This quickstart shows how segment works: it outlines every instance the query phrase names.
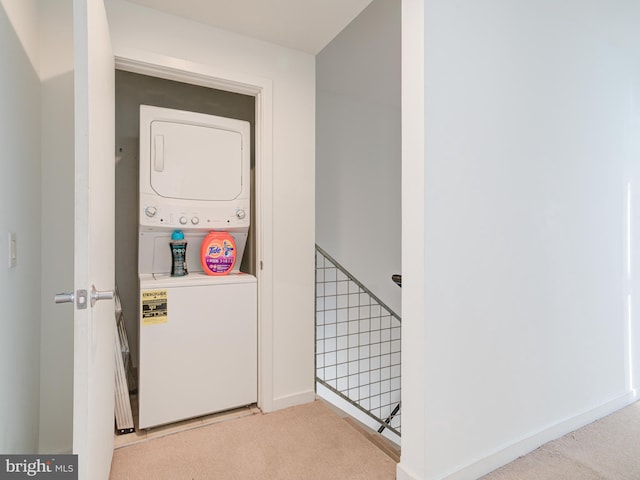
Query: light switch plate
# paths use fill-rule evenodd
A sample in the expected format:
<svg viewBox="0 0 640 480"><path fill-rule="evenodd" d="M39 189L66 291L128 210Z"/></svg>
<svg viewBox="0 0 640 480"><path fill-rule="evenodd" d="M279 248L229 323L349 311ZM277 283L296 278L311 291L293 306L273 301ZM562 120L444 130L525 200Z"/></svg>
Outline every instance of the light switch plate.
<svg viewBox="0 0 640 480"><path fill-rule="evenodd" d="M8 269L15 268L17 263L17 238L16 233L10 232L8 235L8 248L9 252L8 263Z"/></svg>

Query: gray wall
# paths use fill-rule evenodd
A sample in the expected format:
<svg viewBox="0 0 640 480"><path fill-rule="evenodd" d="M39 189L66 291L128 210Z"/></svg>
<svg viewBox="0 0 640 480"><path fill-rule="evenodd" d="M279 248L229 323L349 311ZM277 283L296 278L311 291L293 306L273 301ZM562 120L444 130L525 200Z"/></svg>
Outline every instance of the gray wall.
<svg viewBox="0 0 640 480"><path fill-rule="evenodd" d="M46 259L46 264L41 271L42 297L40 415L40 431L39 450L46 453L69 453L72 449L74 323L74 310L70 304L54 306L53 299L55 293L72 291L74 283L73 268L74 262L74 114L73 110L74 100L72 0L40 1L42 105L42 257Z"/></svg>
<svg viewBox="0 0 640 480"><path fill-rule="evenodd" d="M0 317L0 396L2 407L0 411L0 452L5 454L37 452L38 437L40 362L40 339L41 203L40 188L41 176L40 153L40 85L37 49L38 38L36 13L33 2L9 2L8 7L0 6L0 64L3 72L0 76L0 144L3 150L0 160L2 172L0 179L0 302L2 309ZM8 269L8 232L16 233L18 258L15 268Z"/></svg>
<svg viewBox="0 0 640 480"><path fill-rule="evenodd" d="M375 0L325 48L318 55L316 61L317 94L316 191L316 242L397 313L401 313L400 290L390 279L392 274L401 273L401 230L400 177L401 173L400 122L400 0Z"/></svg>
<svg viewBox="0 0 640 480"><path fill-rule="evenodd" d="M116 75L116 280L120 294L129 343L135 365L137 365L137 341L138 275L137 271L138 233L139 145L139 105L144 104L217 115L249 121L251 125L252 216L255 212L255 198L253 185L254 169L254 135L255 97L218 90L117 70ZM241 268L244 272L255 273L255 239L253 233L255 229L251 228Z"/></svg>

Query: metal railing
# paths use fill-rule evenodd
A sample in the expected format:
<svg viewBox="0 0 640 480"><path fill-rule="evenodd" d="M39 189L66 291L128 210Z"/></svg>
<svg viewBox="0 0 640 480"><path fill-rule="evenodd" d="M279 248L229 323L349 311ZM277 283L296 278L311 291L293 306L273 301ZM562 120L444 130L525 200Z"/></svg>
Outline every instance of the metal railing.
<svg viewBox="0 0 640 480"><path fill-rule="evenodd" d="M401 318L395 313L321 248L316 246L316 381L366 414L381 425L380 432L386 428L400 436L401 429L400 398L401 376Z"/></svg>

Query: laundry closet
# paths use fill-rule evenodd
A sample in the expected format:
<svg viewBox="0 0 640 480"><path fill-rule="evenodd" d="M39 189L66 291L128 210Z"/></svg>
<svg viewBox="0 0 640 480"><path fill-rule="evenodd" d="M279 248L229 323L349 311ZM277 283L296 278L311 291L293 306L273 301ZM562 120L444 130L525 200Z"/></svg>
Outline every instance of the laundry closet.
<svg viewBox="0 0 640 480"><path fill-rule="evenodd" d="M116 70L116 279L130 347L132 362L138 373L139 427L147 428L257 402L257 298L255 222L255 101L255 97ZM201 257L201 247L212 231L223 232L225 249L234 259L228 270L216 270ZM186 242L186 270L183 275L172 275L172 244ZM231 161L215 160L209 169L207 156L217 151Z"/></svg>

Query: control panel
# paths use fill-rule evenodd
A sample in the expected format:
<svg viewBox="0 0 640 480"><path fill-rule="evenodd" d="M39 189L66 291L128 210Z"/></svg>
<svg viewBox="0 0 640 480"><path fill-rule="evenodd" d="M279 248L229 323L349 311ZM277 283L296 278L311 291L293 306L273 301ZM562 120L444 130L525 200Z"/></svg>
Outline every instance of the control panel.
<svg viewBox="0 0 640 480"><path fill-rule="evenodd" d="M207 206L200 203L197 210L190 209L178 204L172 204L168 202L164 202L157 197L141 198L140 209L140 226L159 227L185 230L190 228L197 229L222 229L236 227L248 227L250 223L250 207L248 201L239 200L235 205L228 202L224 205L215 205Z"/></svg>

